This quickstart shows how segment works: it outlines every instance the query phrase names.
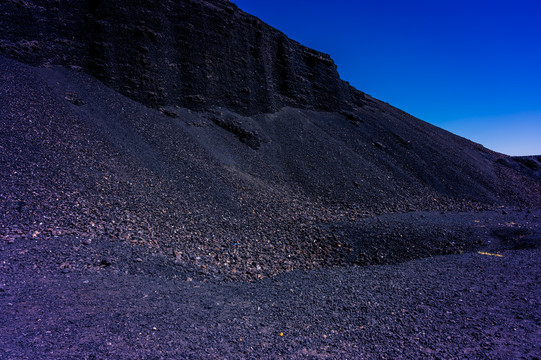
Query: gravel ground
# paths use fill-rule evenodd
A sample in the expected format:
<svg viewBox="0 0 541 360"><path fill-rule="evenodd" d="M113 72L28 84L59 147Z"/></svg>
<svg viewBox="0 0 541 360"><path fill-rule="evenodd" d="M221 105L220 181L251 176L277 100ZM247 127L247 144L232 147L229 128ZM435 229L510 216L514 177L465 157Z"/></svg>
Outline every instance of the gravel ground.
<svg viewBox="0 0 541 360"><path fill-rule="evenodd" d="M106 265L93 269L65 272L53 266L32 261L40 245L20 244L3 245L0 277L0 358L5 359L244 359L256 358L411 359L537 359L541 357L541 253L539 249L506 251L493 255L474 253L427 258L399 264L292 272L256 282L221 282L194 279L184 272L181 280L159 274L126 274Z"/></svg>
<svg viewBox="0 0 541 360"><path fill-rule="evenodd" d="M233 282L203 271L198 265L187 266L157 252L118 241L58 236L50 239L23 237L0 243L0 359L206 359L294 358L391 359L536 359L541 357L541 260L539 211L501 211L477 213L415 213L384 215L366 219L367 243L381 239L370 226L405 235L413 225L421 236L428 236L437 224L464 231L464 237L473 236L479 241L477 252L425 258L392 265L357 266L351 265L307 271L293 271L255 282Z"/></svg>
<svg viewBox="0 0 541 360"><path fill-rule="evenodd" d="M540 359L540 187L535 175L496 163L501 156L397 113L381 118L366 118L356 126L341 115L289 109L252 118L235 117L223 109L200 113L174 107L169 115L122 97L88 76L59 68L36 69L0 57L0 359L289 358L502 358ZM400 127L400 137L389 137L393 127ZM431 146L424 146L424 134L432 134ZM447 168L438 173L443 158Z"/></svg>

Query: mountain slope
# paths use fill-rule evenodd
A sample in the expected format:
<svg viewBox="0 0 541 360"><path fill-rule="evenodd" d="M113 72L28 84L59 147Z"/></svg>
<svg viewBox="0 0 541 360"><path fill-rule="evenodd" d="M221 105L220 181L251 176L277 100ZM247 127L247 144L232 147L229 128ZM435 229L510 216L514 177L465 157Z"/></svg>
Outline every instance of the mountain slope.
<svg viewBox="0 0 541 360"><path fill-rule="evenodd" d="M471 222L433 221L438 212L495 210L502 206L540 208L541 192L535 159L515 159L494 152L424 122L352 88L339 79L331 59L298 44L225 1L186 1L164 2L152 13L151 2L140 1L141 13L113 2L81 1L76 3L8 0L0 4L1 52L28 64L0 56L1 194L2 208L0 230L8 241L23 237L51 239L73 236L91 241L108 241L142 248L167 257L167 261L216 276L254 279L290 270L349 264L366 264L401 261L416 257L475 249L493 228L472 228ZM389 218L374 231L373 215L412 212L417 216ZM236 23L230 37L216 38L227 24ZM230 62L200 62L231 52ZM81 264L100 264L102 254L96 253ZM131 52L140 46L149 57L148 63ZM182 55L184 65L159 67ZM186 42L171 43L182 27ZM155 98L156 87L175 88ZM95 45L106 37L109 42L97 51ZM277 38L284 48L275 52ZM232 77L212 77L230 72ZM271 64L277 69L260 71ZM78 259L68 266L81 266Z"/></svg>
<svg viewBox="0 0 541 360"><path fill-rule="evenodd" d="M397 236L410 236L415 247L389 246L387 242L363 247L366 218L374 214L422 210L482 210L504 205L538 206L538 185L530 178L497 162L506 158L420 121L375 100L361 112L340 114L285 108L276 113L245 117L222 108L201 112L176 107L167 115L139 104L113 91L88 75L61 68L32 68L2 57L0 62L2 130L2 233L7 237L33 236L45 239L67 236L126 243L170 256L169 261L196 267L215 275L248 278L271 275L288 270L349 263L362 264L397 261L429 254L460 251L471 247L476 240L459 241L462 227L450 228L445 224L420 226L417 220L380 229L386 241L392 243Z"/></svg>

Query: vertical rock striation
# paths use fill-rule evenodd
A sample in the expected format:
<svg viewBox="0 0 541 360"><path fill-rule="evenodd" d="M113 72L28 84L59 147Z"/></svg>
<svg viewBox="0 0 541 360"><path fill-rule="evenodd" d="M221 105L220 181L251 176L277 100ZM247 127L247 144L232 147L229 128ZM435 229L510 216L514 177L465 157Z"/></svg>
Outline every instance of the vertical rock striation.
<svg viewBox="0 0 541 360"><path fill-rule="evenodd" d="M334 63L329 56L306 47L288 38L284 34L241 10L228 0L169 0L165 1L135 0L128 3L116 0L54 0L4 0L0 5L0 52L33 65L54 64L79 68L125 95L150 106L176 105L196 109L215 105L227 107L244 115L275 111L285 106L327 111L334 111L362 106L364 95L340 79Z"/></svg>

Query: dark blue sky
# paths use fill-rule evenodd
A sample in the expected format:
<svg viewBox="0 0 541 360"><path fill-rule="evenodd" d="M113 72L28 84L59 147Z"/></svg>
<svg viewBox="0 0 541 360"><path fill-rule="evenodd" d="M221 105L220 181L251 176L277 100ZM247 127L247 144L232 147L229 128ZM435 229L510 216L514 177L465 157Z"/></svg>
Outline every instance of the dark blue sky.
<svg viewBox="0 0 541 360"><path fill-rule="evenodd" d="M360 90L402 109L421 119L482 144L491 149L511 155L541 154L541 1L515 0L511 1L441 0L422 1L414 0L347 1L297 0L233 0L241 9L258 17L300 43L331 55L337 65L341 77Z"/></svg>

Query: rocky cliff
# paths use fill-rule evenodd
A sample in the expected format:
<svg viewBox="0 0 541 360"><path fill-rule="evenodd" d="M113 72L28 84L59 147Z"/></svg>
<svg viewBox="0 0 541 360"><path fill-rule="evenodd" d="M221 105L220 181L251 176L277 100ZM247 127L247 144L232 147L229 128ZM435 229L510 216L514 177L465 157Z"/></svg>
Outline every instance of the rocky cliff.
<svg viewBox="0 0 541 360"><path fill-rule="evenodd" d="M362 106L364 95L340 79L335 65L329 56L306 47L288 38L282 33L243 11L227 0L204 1L200 0L164 1L136 0L132 2L91 0L3 0L0 5L0 52L36 66L61 65L79 69L93 76L128 97L153 107L168 105L199 109L214 105L223 106L243 114L271 112L285 106L328 111Z"/></svg>

